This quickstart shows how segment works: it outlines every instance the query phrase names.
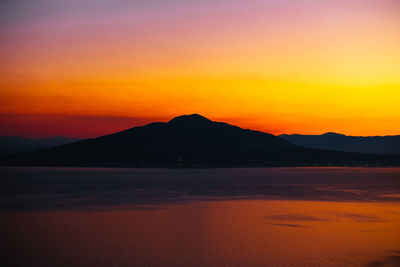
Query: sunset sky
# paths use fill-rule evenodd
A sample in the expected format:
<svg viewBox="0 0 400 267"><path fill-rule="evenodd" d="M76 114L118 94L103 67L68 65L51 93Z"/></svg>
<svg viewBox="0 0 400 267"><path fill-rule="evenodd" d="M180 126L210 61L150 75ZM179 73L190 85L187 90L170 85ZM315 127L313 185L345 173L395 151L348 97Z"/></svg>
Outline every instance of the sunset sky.
<svg viewBox="0 0 400 267"><path fill-rule="evenodd" d="M332 131L350 135L400 135L400 0L147 0L2 0L0 4L0 136L15 135L29 137L67 136L80 138L97 136L154 121L166 121L177 115L198 113L211 119L276 134L288 133L319 134Z"/></svg>

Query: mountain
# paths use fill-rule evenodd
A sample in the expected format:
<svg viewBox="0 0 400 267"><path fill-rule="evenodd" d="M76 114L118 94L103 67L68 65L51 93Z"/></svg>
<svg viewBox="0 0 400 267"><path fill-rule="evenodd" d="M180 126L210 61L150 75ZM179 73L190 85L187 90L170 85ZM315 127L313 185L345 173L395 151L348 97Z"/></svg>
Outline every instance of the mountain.
<svg viewBox="0 0 400 267"><path fill-rule="evenodd" d="M50 147L58 146L78 141L80 139L74 139L62 137L57 137L38 139L34 139L26 138L11 136L5 137L0 137L0 154L12 153L29 152Z"/></svg>
<svg viewBox="0 0 400 267"><path fill-rule="evenodd" d="M225 123L212 121L197 114L178 116L168 122L157 122L108 135L34 152L9 155L0 160L2 165L32 165L63 166L91 166L168 167L184 166L189 167L209 167L270 166L298 166L321 165L356 165L361 164L384 165L400 165L400 157L369 155L321 150L300 147L292 144L279 137L266 133L241 128Z"/></svg>
<svg viewBox="0 0 400 267"><path fill-rule="evenodd" d="M369 137L347 136L342 134L332 133L326 133L322 135L300 135L296 134L292 135L280 135L280 137L293 144L301 146L320 149L324 149L341 151L365 153L380 154L388 154L400 155L400 136L375 136Z"/></svg>

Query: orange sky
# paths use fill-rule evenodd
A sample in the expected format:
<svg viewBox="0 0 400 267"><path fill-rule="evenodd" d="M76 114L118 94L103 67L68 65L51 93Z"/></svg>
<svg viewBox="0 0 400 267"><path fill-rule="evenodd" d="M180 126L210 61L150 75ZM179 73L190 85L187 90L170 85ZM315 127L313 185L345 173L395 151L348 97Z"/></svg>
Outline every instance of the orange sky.
<svg viewBox="0 0 400 267"><path fill-rule="evenodd" d="M400 2L396 0L300 0L296 1L282 0L216 0L194 1L172 0L168 1L154 0L145 1L105 0L92 1L86 0L60 1L56 0L18 1L7 0L0 2L0 135L15 135L35 137L58 135L77 137L88 137L104 134L156 120L164 121L181 114L199 113L209 118L276 134L287 133L319 134L330 131L353 135L400 135Z"/></svg>

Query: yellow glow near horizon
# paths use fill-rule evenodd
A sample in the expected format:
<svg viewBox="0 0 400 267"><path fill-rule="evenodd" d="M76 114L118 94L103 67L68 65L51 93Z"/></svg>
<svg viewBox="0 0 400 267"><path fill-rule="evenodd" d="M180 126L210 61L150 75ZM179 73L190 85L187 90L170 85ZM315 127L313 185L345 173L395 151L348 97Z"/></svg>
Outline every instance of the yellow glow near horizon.
<svg viewBox="0 0 400 267"><path fill-rule="evenodd" d="M71 18L60 13L33 24L17 24L1 25L0 104L0 114L46 114L95 116L104 118L112 116L143 118L166 118L189 113L200 113L213 119L226 121L241 126L276 133L295 133L316 134L332 131L355 135L377 135L400 134L400 16L400 5L394 0L379 0L323 1L300 0L296 4L285 1L272 1L268 5L255 0L247 2L237 1L205 2L199 6L177 0L174 6L158 14L156 6L149 6L143 14L118 10L115 14L99 19L96 12L101 14L102 10L88 11L73 25Z"/></svg>

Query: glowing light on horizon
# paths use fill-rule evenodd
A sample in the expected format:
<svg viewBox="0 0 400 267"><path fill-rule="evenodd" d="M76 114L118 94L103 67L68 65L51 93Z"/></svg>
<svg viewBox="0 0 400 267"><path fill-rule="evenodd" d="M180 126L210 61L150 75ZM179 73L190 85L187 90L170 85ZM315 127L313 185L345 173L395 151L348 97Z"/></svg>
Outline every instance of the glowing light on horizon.
<svg viewBox="0 0 400 267"><path fill-rule="evenodd" d="M287 1L181 1L98 1L94 7L94 1L61 1L39 0L34 3L7 1L1 2L4 17L0 25L0 128L6 128L0 134L37 135L56 134L51 129L51 120L85 116L103 118L106 123L112 118L123 118L121 124L115 123L109 130L120 130L132 117L132 124L190 113L199 113L216 120L224 120L240 126L275 133L302 133L315 134L332 131L355 135L376 135L399 134L400 111L398 104L400 97L400 5L398 1L386 0L315 1L311 0ZM37 118L51 118L42 132L34 134L19 126L25 123L18 114L25 114ZM82 126L82 136L88 136L88 129ZM109 131L106 124L98 134ZM59 135L66 131L61 126Z"/></svg>

